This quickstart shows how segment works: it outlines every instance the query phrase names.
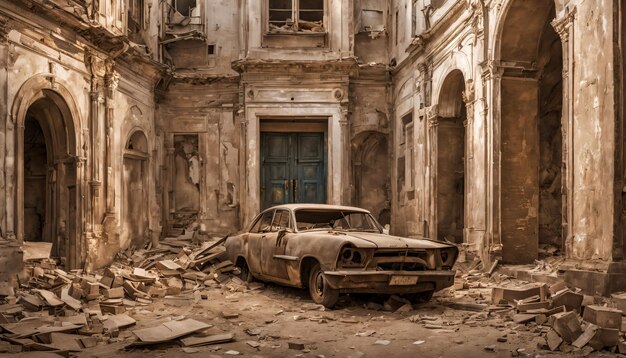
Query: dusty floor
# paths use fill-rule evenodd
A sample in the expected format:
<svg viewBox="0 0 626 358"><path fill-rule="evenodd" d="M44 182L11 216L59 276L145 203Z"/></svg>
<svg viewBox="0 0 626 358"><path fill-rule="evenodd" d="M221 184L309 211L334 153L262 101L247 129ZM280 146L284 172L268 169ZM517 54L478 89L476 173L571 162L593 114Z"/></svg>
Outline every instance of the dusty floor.
<svg viewBox="0 0 626 358"><path fill-rule="evenodd" d="M475 302L471 297L454 298L438 295L429 303L414 306L413 311L401 313L367 309L367 303L377 299L366 296L345 298L337 309L324 311L310 300L306 291L267 284L262 290L239 292L231 292L217 288L204 290L209 299L202 299L198 292L193 300L176 302L160 300L131 314L138 321L136 326L120 331L119 342L88 349L80 353L78 357L110 357L119 356L142 357L147 354L153 357L229 357L228 351L236 351L242 356L254 357L382 357L386 355L396 357L454 357L569 356L577 355L551 352L537 348L537 342L544 340L538 334L540 329L507 321L498 315L454 309L446 305L456 302ZM132 330L183 316L203 321L213 325L208 334L235 333L236 342L193 348L197 352L187 353L179 346L171 344L131 350L118 350L134 340ZM305 350L289 349L289 342L304 344ZM240 314L236 319L223 319L223 312ZM613 356L606 352L594 352L589 355L594 357ZM254 349L248 342L261 344Z"/></svg>

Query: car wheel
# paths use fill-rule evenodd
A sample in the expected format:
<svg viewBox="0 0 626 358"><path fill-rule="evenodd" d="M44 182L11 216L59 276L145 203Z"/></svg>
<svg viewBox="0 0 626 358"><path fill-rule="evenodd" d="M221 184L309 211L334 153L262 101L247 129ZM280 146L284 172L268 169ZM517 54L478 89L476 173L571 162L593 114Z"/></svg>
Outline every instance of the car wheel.
<svg viewBox="0 0 626 358"><path fill-rule="evenodd" d="M320 304L328 308L334 307L338 300L339 296L339 290L331 288L324 277L319 263L316 263L310 270L308 286L311 298L315 303Z"/></svg>
<svg viewBox="0 0 626 358"><path fill-rule="evenodd" d="M425 303L431 300L433 295L435 291L431 290L432 291L428 291L412 294L407 298L414 304Z"/></svg>
<svg viewBox="0 0 626 358"><path fill-rule="evenodd" d="M245 260L241 260L241 261L237 266L240 270L241 271L240 278L242 281L249 283L254 281L254 279Z"/></svg>

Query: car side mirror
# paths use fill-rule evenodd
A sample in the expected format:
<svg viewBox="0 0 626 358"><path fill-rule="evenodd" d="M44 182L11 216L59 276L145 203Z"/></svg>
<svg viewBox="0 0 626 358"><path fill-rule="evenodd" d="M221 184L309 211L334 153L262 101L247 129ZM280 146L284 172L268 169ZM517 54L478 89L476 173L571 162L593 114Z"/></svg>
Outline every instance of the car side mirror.
<svg viewBox="0 0 626 358"><path fill-rule="evenodd" d="M383 234L388 235L389 235L390 228L389 224L385 224L384 228L383 229Z"/></svg>

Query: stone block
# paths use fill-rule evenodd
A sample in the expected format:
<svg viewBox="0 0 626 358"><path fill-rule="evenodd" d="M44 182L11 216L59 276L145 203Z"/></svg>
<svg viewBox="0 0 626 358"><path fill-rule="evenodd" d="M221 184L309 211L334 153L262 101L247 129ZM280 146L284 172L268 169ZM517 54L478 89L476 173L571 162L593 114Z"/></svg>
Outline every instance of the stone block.
<svg viewBox="0 0 626 358"><path fill-rule="evenodd" d="M599 351L605 348L610 348L618 345L619 339L619 330L615 329L598 327L597 331L593 337L589 342L588 345Z"/></svg>
<svg viewBox="0 0 626 358"><path fill-rule="evenodd" d="M570 312L560 313L555 314L553 319L552 326L555 331L560 335L563 340L570 344L576 340L582 333L582 330L578 316L575 312L571 311Z"/></svg>
<svg viewBox="0 0 626 358"><path fill-rule="evenodd" d="M615 307L616 308L622 311L622 315L626 315L626 293L616 293L611 295L611 297Z"/></svg>
<svg viewBox="0 0 626 358"><path fill-rule="evenodd" d="M563 340L559 335L557 332L552 329L550 330L549 330L546 336L546 342L548 346L551 351L555 351L560 346L563 341Z"/></svg>
<svg viewBox="0 0 626 358"><path fill-rule="evenodd" d="M587 306L584 310L583 319L588 322L597 325L602 328L620 329L622 320L621 317L621 311L617 309L595 305Z"/></svg>
<svg viewBox="0 0 626 358"><path fill-rule="evenodd" d="M556 293L568 288L564 281L559 281L549 286L549 292L551 295L555 295Z"/></svg>
<svg viewBox="0 0 626 358"><path fill-rule="evenodd" d="M104 294L105 298L109 299L118 298L124 298L124 291L123 287L115 287L117 288L112 288L104 289Z"/></svg>
<svg viewBox="0 0 626 358"><path fill-rule="evenodd" d="M492 304L498 304L504 301L506 302L513 303L517 300L521 300L537 295L540 297L540 301L544 301L546 294L546 284L531 284L520 287L494 287L492 290Z"/></svg>
<svg viewBox="0 0 626 358"><path fill-rule="evenodd" d="M562 291L557 294L553 296L552 301L553 307L561 306L565 306L567 311L575 311L579 313L581 312L581 307L583 300L583 295L568 290L566 291Z"/></svg>
<svg viewBox="0 0 626 358"><path fill-rule="evenodd" d="M530 310L542 309L546 309L546 310L550 308L550 302L548 301L542 301L538 302L526 303L521 303L517 305L517 308L519 312L526 312Z"/></svg>

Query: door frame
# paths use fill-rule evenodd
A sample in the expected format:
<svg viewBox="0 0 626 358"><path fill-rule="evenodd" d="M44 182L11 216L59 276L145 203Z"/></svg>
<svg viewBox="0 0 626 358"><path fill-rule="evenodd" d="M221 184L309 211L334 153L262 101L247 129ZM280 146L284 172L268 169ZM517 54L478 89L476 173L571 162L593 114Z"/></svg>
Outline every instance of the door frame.
<svg viewBox="0 0 626 358"><path fill-rule="evenodd" d="M326 129L326 203L338 205L347 200L342 189L349 176L348 154L344 139L348 134L348 124L340 106L328 108L312 107L274 108L248 106L246 112L246 120L243 124L242 141L245 145L242 160L242 173L240 186L245 189L241 198L242 216L242 225L247 225L260 212L261 202L259 195L260 191L260 178L261 152L260 141L262 123L264 130L267 126L266 122L283 121L289 121L289 126L283 126L299 132L303 123L318 122Z"/></svg>

